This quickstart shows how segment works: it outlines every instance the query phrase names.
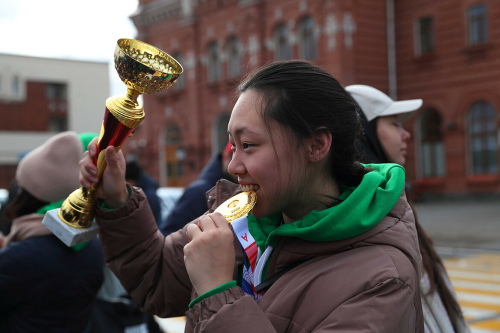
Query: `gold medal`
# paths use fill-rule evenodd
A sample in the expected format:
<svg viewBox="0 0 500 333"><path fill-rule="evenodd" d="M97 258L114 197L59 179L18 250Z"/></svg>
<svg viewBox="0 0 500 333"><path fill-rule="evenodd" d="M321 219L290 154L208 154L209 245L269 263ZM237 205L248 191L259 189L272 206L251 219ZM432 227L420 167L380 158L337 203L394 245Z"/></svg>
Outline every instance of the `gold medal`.
<svg viewBox="0 0 500 333"><path fill-rule="evenodd" d="M232 222L238 218L245 216L252 210L255 205L257 201L257 194L253 191L246 191L248 192L243 192L227 200L217 208L214 212L219 212L225 217L228 222Z"/></svg>

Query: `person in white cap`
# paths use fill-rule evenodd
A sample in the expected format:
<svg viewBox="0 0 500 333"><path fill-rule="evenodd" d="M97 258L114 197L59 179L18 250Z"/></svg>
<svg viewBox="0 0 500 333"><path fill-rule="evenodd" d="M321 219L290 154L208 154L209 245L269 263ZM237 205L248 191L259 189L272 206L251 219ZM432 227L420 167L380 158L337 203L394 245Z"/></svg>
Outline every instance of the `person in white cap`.
<svg viewBox="0 0 500 333"><path fill-rule="evenodd" d="M378 163L382 163L386 160L402 165L406 163L407 146L407 142L411 137L410 133L401 126L401 123L410 118L416 110L420 108L423 100L419 99L400 101L394 101L388 96L378 89L365 85L352 85L345 88L351 95L363 111L361 115L363 127L369 148L376 154L368 152L369 162Z"/></svg>
<svg viewBox="0 0 500 333"><path fill-rule="evenodd" d="M357 103L361 110L362 125L364 130L365 142L360 143L359 148L364 163L397 163L403 166L406 164L407 142L411 137L408 131L403 128L401 123L410 118L422 104L422 99L399 101L394 101L388 96L379 90L365 85L352 85L345 88ZM420 284L421 296L424 318L424 327L425 333L466 333L470 332L452 289L450 282L443 264L435 250L432 241L418 222L417 215L415 221L422 259L423 267L423 274Z"/></svg>

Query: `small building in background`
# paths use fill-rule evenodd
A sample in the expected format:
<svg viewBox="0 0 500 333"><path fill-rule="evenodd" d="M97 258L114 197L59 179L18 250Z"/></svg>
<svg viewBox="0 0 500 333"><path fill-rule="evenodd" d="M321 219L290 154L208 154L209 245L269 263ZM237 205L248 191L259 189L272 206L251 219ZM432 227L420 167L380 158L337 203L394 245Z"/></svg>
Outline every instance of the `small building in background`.
<svg viewBox="0 0 500 333"><path fill-rule="evenodd" d="M0 54L0 188L7 188L15 175L18 162L25 154L42 144L50 137L60 132L70 130L77 132L99 132L105 111L105 102L110 93L108 63L32 57L8 54Z"/></svg>

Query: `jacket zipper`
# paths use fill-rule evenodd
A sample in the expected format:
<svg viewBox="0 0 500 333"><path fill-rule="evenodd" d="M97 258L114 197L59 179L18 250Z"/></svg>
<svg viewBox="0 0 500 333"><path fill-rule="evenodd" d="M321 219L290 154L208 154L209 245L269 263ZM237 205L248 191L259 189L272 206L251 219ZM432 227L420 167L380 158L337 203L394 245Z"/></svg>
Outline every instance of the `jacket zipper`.
<svg viewBox="0 0 500 333"><path fill-rule="evenodd" d="M272 265L274 269L275 262L273 262L273 261L276 256L276 254L280 248L282 242L281 238L278 242L277 246L274 248L273 249L268 260L269 262L269 264L266 270L265 269L265 274L264 279L261 280L264 281L269 277L269 272L271 271L271 267Z"/></svg>
<svg viewBox="0 0 500 333"><path fill-rule="evenodd" d="M272 259L274 257L275 249L273 249L268 259L269 265L268 263L267 268L264 273L264 277L260 279L262 280L260 281L265 281L267 278L269 274L269 270L271 265Z"/></svg>

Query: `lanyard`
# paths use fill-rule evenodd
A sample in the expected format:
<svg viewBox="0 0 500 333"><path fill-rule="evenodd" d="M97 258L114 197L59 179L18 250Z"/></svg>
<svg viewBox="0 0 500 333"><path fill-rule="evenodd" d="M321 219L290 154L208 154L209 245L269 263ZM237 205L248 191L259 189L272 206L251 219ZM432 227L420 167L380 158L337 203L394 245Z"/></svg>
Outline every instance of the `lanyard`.
<svg viewBox="0 0 500 333"><path fill-rule="evenodd" d="M256 243L256 242L250 233L248 227L248 220L246 216L233 220L231 224L242 249L244 257L242 288L245 294L252 296L256 302L259 302L263 295L264 291L258 293L255 289L261 282L264 267L272 251L272 247L268 246L264 253L261 252Z"/></svg>

